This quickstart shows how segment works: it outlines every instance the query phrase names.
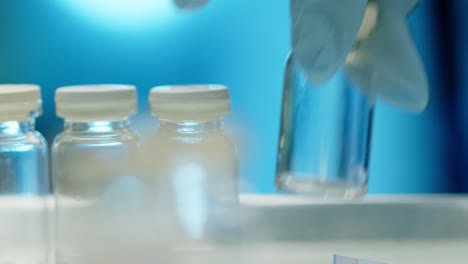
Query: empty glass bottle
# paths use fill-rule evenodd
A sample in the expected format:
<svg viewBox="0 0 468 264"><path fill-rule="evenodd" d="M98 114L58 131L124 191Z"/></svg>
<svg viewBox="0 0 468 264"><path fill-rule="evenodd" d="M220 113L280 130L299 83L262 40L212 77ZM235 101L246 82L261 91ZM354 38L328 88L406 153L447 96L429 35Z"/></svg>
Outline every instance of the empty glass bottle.
<svg viewBox="0 0 468 264"><path fill-rule="evenodd" d="M151 244L141 242L147 232L143 219L151 222L150 217L143 216L151 202L148 192L147 183L132 170L131 160L138 146L138 136L130 127L129 119L137 110L136 87L125 85L88 85L57 88L55 99L57 115L65 119L65 130L55 138L52 149L53 175L55 186L56 214L56 260L58 264L91 263L130 263L134 261L141 263L132 249L139 249Z"/></svg>
<svg viewBox="0 0 468 264"><path fill-rule="evenodd" d="M218 252L220 244L232 244L238 233L238 186L237 163L235 146L225 135L223 129L223 117L230 112L230 99L228 89L220 85L187 85L185 86L172 86L156 87L151 90L150 101L152 114L158 118L160 126L150 145L152 151L148 158L153 166L152 172L157 181L158 201L163 231L172 250L179 252L176 256L184 263L204 263L215 256L209 252Z"/></svg>
<svg viewBox="0 0 468 264"><path fill-rule="evenodd" d="M48 157L47 150L47 143L41 134L35 130L35 119L41 114L42 104L39 85L28 85L2 84L0 88L0 239L0 263L38 263L45 264L48 260L49 239L47 197L49 193Z"/></svg>

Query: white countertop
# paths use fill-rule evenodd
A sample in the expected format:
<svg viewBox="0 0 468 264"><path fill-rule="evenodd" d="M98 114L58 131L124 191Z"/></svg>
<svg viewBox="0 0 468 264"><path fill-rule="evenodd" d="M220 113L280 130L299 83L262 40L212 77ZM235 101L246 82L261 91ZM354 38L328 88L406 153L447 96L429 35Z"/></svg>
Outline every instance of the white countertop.
<svg viewBox="0 0 468 264"><path fill-rule="evenodd" d="M220 251L219 254L240 256L239 261L243 263L295 263L299 264L322 263L332 263L333 254L338 254L370 259L387 263L429 263L468 263L468 196L370 196L361 201L353 202L323 202L300 196L272 195L241 195L242 236L243 240L239 249ZM23 239L29 239L20 251L38 255L46 249L41 241L45 219L37 216L37 207L43 205L43 201L33 199L20 201L13 199L1 198L0 203L0 249L10 248L12 253L17 250L10 247ZM45 199L46 204L51 200Z"/></svg>

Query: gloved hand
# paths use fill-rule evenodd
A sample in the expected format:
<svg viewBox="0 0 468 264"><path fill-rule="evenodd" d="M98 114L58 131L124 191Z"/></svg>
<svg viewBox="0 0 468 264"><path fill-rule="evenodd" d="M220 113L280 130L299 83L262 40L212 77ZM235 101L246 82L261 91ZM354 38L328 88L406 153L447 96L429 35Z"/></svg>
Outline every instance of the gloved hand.
<svg viewBox="0 0 468 264"><path fill-rule="evenodd" d="M328 81L344 64L348 54L359 30L367 4L367 0L291 0L292 38L293 55L303 68L309 78L313 83L318 84Z"/></svg>
<svg viewBox="0 0 468 264"><path fill-rule="evenodd" d="M366 58L366 63L370 63L370 67L366 67L366 71L351 71L351 75L355 74L356 79L369 79L373 81L359 84L366 94L375 94L382 99L398 107L412 111L420 112L426 108L429 98L428 84L425 72L417 51L412 41L406 20L409 13L419 0L291 0L292 34L292 42L294 58L298 61L312 83L319 84L328 80L344 65L349 63L349 55ZM361 42L358 48L350 54L356 39ZM361 75L369 75L367 78Z"/></svg>
<svg viewBox="0 0 468 264"><path fill-rule="evenodd" d="M359 83L366 95L374 95L398 107L419 113L425 109L429 100L429 91L427 78L420 58L412 40L407 23L407 16L412 11L419 0L290 0L291 6L292 30L292 50L294 57L302 67L308 78L312 83L319 84L330 80L338 70L351 64L348 71L355 80L368 79L373 81ZM183 9L195 9L203 6L210 0L174 0L177 6ZM370 65L366 65L365 70L360 70L359 59L364 57ZM356 40L363 42L363 45L350 53Z"/></svg>

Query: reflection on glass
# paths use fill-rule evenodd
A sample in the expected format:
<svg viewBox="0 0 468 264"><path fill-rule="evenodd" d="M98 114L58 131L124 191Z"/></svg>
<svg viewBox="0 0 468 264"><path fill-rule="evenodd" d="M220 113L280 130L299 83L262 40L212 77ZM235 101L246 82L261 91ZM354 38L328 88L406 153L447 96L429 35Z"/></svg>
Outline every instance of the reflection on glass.
<svg viewBox="0 0 468 264"><path fill-rule="evenodd" d="M43 264L47 263L49 246L48 213L47 209L48 201L45 197L49 192L49 181L47 155L47 144L41 134L34 130L34 119L25 121L10 121L0 122L0 263L16 263L20 264L33 263Z"/></svg>

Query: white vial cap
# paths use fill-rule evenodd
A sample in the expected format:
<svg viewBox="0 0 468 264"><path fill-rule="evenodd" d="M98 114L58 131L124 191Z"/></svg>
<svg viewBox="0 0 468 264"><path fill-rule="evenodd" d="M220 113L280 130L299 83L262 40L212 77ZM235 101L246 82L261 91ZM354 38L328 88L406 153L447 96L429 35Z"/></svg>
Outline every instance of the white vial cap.
<svg viewBox="0 0 468 264"><path fill-rule="evenodd" d="M151 113L161 119L176 120L209 120L223 117L231 111L231 102L228 87L221 85L217 85L208 84L204 85L186 85L160 86L152 88L150 92L150 97Z"/></svg>
<svg viewBox="0 0 468 264"><path fill-rule="evenodd" d="M55 93L56 113L59 117L76 121L113 121L123 119L129 117L135 113L137 109L136 87L129 85L104 84L102 85L83 85L69 86L58 88Z"/></svg>
<svg viewBox="0 0 468 264"><path fill-rule="evenodd" d="M0 121L25 120L38 117L42 112L42 105L40 88L38 85L28 84L0 84Z"/></svg>

